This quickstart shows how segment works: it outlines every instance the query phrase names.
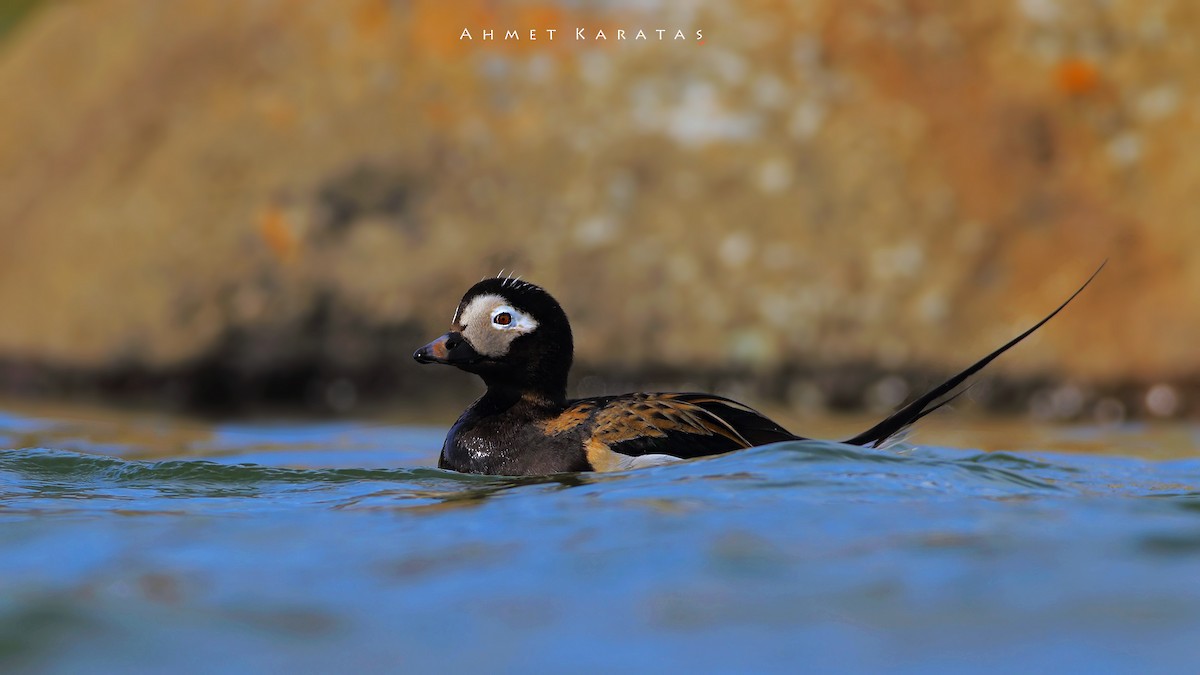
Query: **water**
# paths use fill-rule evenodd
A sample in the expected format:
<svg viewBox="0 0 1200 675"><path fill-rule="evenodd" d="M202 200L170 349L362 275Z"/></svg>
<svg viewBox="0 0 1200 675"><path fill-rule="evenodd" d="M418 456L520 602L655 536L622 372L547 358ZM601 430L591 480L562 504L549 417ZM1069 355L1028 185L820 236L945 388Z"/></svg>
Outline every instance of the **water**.
<svg viewBox="0 0 1200 675"><path fill-rule="evenodd" d="M444 429L367 423L191 425L170 422L71 420L0 414L0 457L0 670L7 672L416 672L568 670L586 672L637 671L985 671L1194 672L1200 656L1200 461L1177 449L1172 460L1129 459L1120 452L1159 448L1151 430L1079 428L1060 431L1038 451L1000 452L906 445L881 453L821 441L779 444L716 458L620 474L518 479L461 476L431 468ZM1196 447L1197 429L1183 426L1167 430L1177 445ZM1105 453L1058 452L1083 446Z"/></svg>

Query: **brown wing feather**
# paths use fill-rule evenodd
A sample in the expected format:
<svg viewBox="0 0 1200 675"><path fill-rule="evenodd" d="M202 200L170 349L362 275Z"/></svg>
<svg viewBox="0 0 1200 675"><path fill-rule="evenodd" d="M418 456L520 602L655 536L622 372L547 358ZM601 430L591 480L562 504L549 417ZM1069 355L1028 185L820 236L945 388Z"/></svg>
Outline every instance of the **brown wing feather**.
<svg viewBox="0 0 1200 675"><path fill-rule="evenodd" d="M591 418L597 404L590 400L583 400L574 403L556 417L542 423L544 433L548 435L557 435L571 431Z"/></svg>
<svg viewBox="0 0 1200 675"><path fill-rule="evenodd" d="M653 454L662 454L682 458L689 458L717 454L783 440L793 440L798 438L756 411L739 403L713 395L668 393L664 394L631 394L606 400L596 409L591 436L588 442L588 453L594 465L611 463L604 457L604 450L631 457Z"/></svg>

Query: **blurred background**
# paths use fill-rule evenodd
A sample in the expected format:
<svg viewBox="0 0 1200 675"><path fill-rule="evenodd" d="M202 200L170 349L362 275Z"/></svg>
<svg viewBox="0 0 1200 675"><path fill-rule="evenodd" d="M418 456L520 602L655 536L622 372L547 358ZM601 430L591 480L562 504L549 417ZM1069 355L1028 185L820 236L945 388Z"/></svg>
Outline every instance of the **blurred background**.
<svg viewBox="0 0 1200 675"><path fill-rule="evenodd" d="M226 414L265 410L345 415L392 406L457 412L478 384L468 375L413 364L412 350L443 331L462 292L481 277L510 269L555 294L572 318L577 346L576 395L612 393L640 387L713 389L764 405L816 411L885 410L990 351L1054 309L1106 258L1109 266L1070 309L998 363L970 396L985 409L1052 419L1095 420L1195 416L1200 410L1200 302L1200 83L1200 6L1190 2L1014 0L989 4L886 0L535 2L405 0L211 2L207 0L0 1L0 390L10 398L88 399ZM648 31L649 41L615 40L616 29Z"/></svg>
<svg viewBox="0 0 1200 675"><path fill-rule="evenodd" d="M1166 0L0 0L0 673L435 672L774 672L954 673L1195 672L1200 661L1200 348L1200 1ZM571 317L578 351L572 396L644 390L709 390L747 402L804 436L844 439L1036 323L1108 260L1102 274L1065 312L991 366L951 413L931 416L906 441L883 452L818 441L789 443L637 471L520 478L469 476L433 469L448 426L482 387L472 375L412 362L412 351L445 331L462 293L482 277L510 271L554 293Z"/></svg>

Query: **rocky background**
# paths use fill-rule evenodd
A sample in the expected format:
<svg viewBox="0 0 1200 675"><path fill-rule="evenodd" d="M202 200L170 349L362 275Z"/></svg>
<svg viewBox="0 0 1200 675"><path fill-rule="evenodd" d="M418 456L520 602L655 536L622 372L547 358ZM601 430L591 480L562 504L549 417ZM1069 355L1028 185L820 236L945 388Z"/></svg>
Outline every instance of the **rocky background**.
<svg viewBox="0 0 1200 675"><path fill-rule="evenodd" d="M565 2L81 0L7 3L0 16L0 383L8 394L137 398L175 407L238 410L266 403L345 412L378 401L424 403L475 385L467 377L411 363L411 350L444 330L460 294L479 277L510 269L556 294L576 326L580 394L643 386L696 386L815 408L886 408L1007 340L1058 304L1106 258L1110 263L1091 289L1035 338L1003 358L972 396L997 408L1061 418L1196 415L1200 351L1200 5L1185 0L1154 2L827 0ZM482 30L558 29L555 41L482 41ZM690 39L617 43L615 30L682 29ZM574 40L577 25L594 39Z"/></svg>

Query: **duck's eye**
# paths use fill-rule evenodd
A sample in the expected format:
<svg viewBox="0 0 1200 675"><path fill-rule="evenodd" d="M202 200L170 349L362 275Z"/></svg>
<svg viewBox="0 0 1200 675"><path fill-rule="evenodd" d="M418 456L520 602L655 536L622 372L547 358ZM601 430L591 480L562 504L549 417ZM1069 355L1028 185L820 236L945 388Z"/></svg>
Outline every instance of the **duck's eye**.
<svg viewBox="0 0 1200 675"><path fill-rule="evenodd" d="M506 326L512 323L512 316L507 312L501 312L494 317L493 320L494 323L501 326Z"/></svg>

